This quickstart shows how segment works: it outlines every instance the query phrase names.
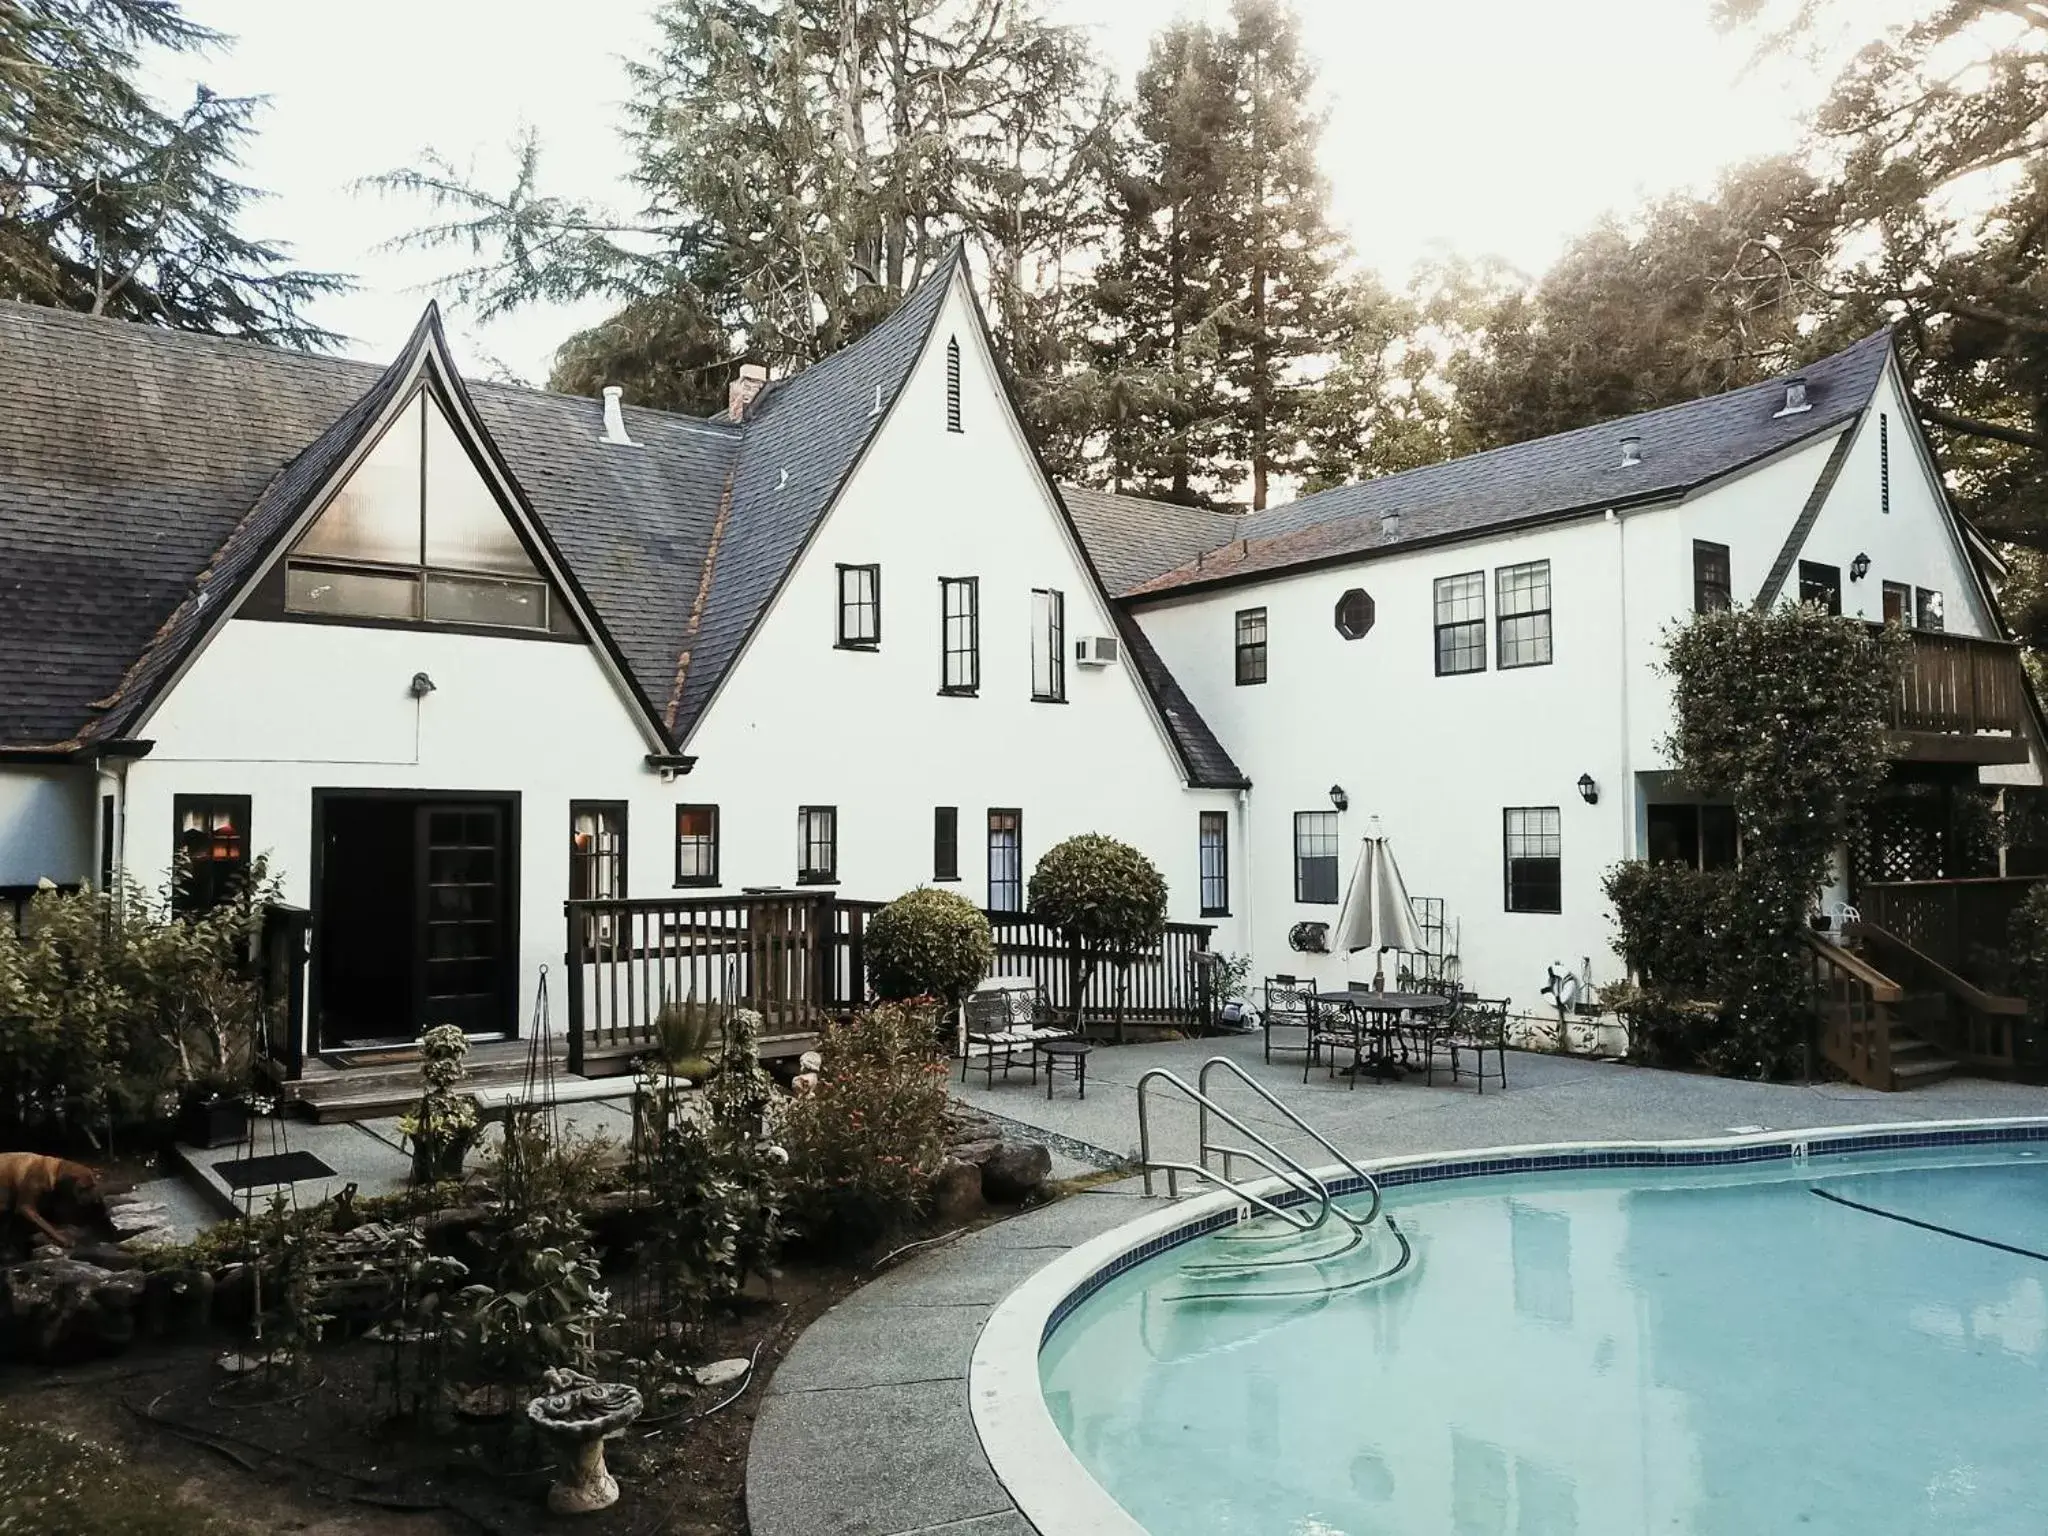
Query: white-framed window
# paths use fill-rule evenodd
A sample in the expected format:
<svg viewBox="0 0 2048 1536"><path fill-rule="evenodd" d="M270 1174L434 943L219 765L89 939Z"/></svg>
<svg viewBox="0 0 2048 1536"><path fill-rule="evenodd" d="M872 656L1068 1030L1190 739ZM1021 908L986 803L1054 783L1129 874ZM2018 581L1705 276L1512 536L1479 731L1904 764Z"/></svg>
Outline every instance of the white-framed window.
<svg viewBox="0 0 2048 1536"><path fill-rule="evenodd" d="M1541 560L1497 568L1496 576L1497 598L1497 664L1500 670L1551 663L1552 657L1552 604L1549 560Z"/></svg>
<svg viewBox="0 0 2048 1536"><path fill-rule="evenodd" d="M1042 702L1065 702L1064 595L1057 589L1034 589L1032 596L1032 699Z"/></svg>

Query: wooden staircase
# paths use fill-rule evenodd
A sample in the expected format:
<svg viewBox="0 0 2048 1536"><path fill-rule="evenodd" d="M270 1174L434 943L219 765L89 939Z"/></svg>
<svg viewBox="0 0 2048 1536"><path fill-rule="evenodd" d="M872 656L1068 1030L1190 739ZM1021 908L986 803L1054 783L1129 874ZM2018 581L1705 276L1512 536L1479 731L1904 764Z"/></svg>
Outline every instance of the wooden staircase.
<svg viewBox="0 0 2048 1536"><path fill-rule="evenodd" d="M1886 1092L1930 1086L1963 1069L1992 1076L2012 1076L2015 1065L2014 1025L2027 1012L2024 1001L1985 992L1879 926L1862 921L1849 925L1847 948L1807 934L1822 1054L1857 1082Z"/></svg>

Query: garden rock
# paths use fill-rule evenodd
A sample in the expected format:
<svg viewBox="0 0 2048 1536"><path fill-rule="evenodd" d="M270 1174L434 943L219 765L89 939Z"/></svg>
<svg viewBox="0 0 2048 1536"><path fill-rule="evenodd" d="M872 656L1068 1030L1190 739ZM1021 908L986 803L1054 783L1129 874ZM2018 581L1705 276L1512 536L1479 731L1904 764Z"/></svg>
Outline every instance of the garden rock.
<svg viewBox="0 0 2048 1536"><path fill-rule="evenodd" d="M949 1157L981 1167L1003 1145L999 1136L963 1142L951 1147Z"/></svg>
<svg viewBox="0 0 2048 1536"><path fill-rule="evenodd" d="M742 1356L713 1362L693 1369L691 1375L699 1387L710 1389L726 1386L747 1374L751 1367L750 1361Z"/></svg>
<svg viewBox="0 0 2048 1536"><path fill-rule="evenodd" d="M108 1270L127 1270L137 1268L140 1261L135 1253L117 1245L98 1242L80 1242L67 1251L40 1251L36 1257L66 1258Z"/></svg>
<svg viewBox="0 0 2048 1536"><path fill-rule="evenodd" d="M983 1170L975 1162L961 1159L956 1156L948 1159L941 1167L935 1179L933 1189L934 1212L942 1224L949 1226L963 1224L979 1214L983 1206Z"/></svg>
<svg viewBox="0 0 2048 1536"><path fill-rule="evenodd" d="M10 1351L17 1356L48 1364L118 1352L132 1342L145 1280L139 1273L111 1271L70 1258L29 1261L0 1272L0 1319Z"/></svg>
<svg viewBox="0 0 2048 1536"><path fill-rule="evenodd" d="M981 1164L981 1186L983 1197L994 1203L1016 1203L1029 1199L1041 1190L1051 1172L1051 1155L1044 1146L1031 1142L1004 1142Z"/></svg>
<svg viewBox="0 0 2048 1536"><path fill-rule="evenodd" d="M119 1247L132 1254L176 1246L180 1240L176 1229L167 1225L160 1225L133 1234L122 1239Z"/></svg>

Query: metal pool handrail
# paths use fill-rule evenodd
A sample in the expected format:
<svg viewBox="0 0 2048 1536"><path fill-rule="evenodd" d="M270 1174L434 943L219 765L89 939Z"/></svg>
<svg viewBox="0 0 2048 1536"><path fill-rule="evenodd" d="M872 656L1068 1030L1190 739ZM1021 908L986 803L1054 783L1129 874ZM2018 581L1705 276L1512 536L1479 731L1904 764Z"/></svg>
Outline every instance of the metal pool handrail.
<svg viewBox="0 0 2048 1536"><path fill-rule="evenodd" d="M1334 1208L1327 1187L1305 1166L1163 1066L1142 1073L1137 1085L1141 1161L1146 1195L1153 1194L1152 1174L1155 1168L1167 1172L1169 1197L1178 1197L1177 1174L1183 1172L1213 1183L1302 1233L1319 1229ZM1249 1149L1230 1149L1235 1155L1246 1156L1308 1200L1316 1203L1313 1217L1298 1209L1284 1208L1207 1167L1206 1114L1211 1111L1278 1161L1277 1165ZM1164 1080L1195 1103L1202 1116L1203 1136L1200 1164L1151 1158L1147 1087L1155 1080Z"/></svg>
<svg viewBox="0 0 2048 1536"><path fill-rule="evenodd" d="M1198 1075L1197 1094L1200 1145L1205 1164L1210 1149L1207 1132L1207 1113L1214 1103L1209 1092L1209 1074L1219 1066L1232 1074L1339 1163L1371 1192L1371 1207L1363 1217L1356 1219L1354 1225L1369 1225L1379 1215L1382 1205L1382 1191L1372 1175L1253 1078L1231 1058L1216 1055L1204 1063ZM1231 1155L1248 1155L1239 1150L1219 1146L1214 1149L1223 1155L1225 1177L1230 1174Z"/></svg>

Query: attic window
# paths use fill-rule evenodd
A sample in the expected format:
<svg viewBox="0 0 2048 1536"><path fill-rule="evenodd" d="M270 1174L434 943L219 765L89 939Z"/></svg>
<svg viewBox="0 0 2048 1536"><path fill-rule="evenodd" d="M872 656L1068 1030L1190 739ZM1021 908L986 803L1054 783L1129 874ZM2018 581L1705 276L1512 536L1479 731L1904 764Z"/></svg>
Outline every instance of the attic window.
<svg viewBox="0 0 2048 1536"><path fill-rule="evenodd" d="M550 592L525 546L436 401L421 390L377 441L300 539L286 563L284 601L286 612L308 616L441 623L519 630L548 630L552 622Z"/></svg>
<svg viewBox="0 0 2048 1536"><path fill-rule="evenodd" d="M1335 605L1334 620L1338 632L1347 640L1361 639L1373 626L1376 616L1374 600L1363 588L1353 588L1344 592Z"/></svg>
<svg viewBox="0 0 2048 1536"><path fill-rule="evenodd" d="M962 431L961 409L961 370L960 349L957 337L949 337L946 354L946 425L949 432L958 433Z"/></svg>

